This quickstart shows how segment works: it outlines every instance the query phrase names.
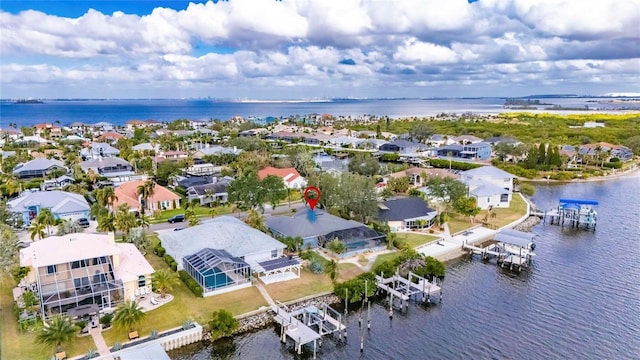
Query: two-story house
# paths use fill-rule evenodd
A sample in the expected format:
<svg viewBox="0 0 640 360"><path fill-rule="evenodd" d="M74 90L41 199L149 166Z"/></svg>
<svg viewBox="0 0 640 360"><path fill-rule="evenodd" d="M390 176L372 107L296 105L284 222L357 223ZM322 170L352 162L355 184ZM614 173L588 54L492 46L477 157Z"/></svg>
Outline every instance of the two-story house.
<svg viewBox="0 0 640 360"><path fill-rule="evenodd" d="M113 157L108 157L104 158L101 157L92 159L80 163L81 168L86 172L91 169L99 175L107 178L112 181L128 181L135 173L133 167L124 159Z"/></svg>
<svg viewBox="0 0 640 360"><path fill-rule="evenodd" d="M514 186L513 183L514 175L492 166L485 166L465 171L460 174L460 180L469 188L469 195L476 198L478 207L482 209L486 209L490 207L509 207Z"/></svg>
<svg viewBox="0 0 640 360"><path fill-rule="evenodd" d="M134 298L140 293L151 293L151 274L155 271L133 244L125 243L115 243L113 236L98 234L75 233L62 236L52 236L33 243L28 247L20 250L20 266L26 267L30 270L19 285L21 291L29 290L34 292L39 300L43 318L55 314L67 314L72 317L92 314L107 308L113 308L123 301Z"/></svg>

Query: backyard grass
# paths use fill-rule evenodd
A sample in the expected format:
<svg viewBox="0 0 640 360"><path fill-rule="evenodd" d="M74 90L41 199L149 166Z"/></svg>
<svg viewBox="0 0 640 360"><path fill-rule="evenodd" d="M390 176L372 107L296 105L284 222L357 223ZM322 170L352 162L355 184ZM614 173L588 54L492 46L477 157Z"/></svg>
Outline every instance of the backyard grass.
<svg viewBox="0 0 640 360"><path fill-rule="evenodd" d="M431 235L414 233L398 233L397 235L399 239L406 243L406 244L412 248L416 248L417 247L434 241L438 239L439 237Z"/></svg>
<svg viewBox="0 0 640 360"><path fill-rule="evenodd" d="M393 260L398 257L400 256L400 251L384 254L377 256L371 268L372 270L376 268L379 265L384 262Z"/></svg>
<svg viewBox="0 0 640 360"><path fill-rule="evenodd" d="M342 263L338 265L338 275L337 282L343 282L352 279L356 277L364 272L356 265L352 263Z"/></svg>
<svg viewBox="0 0 640 360"><path fill-rule="evenodd" d="M187 320L193 320L201 324L206 324L212 312L221 309L225 309L234 315L238 315L255 310L267 304L257 288L252 287L204 298L197 298L186 286L183 282L179 281L177 286L174 286L173 290L168 292L175 297L172 301L146 313L144 320L135 329L141 337L148 336L152 330L161 331L180 326ZM123 343L127 341L128 330L113 328L102 333L109 347L116 342ZM155 255L149 253L146 257L153 268L157 270L169 268L163 260Z"/></svg>
<svg viewBox="0 0 640 360"><path fill-rule="evenodd" d="M460 215L456 214L451 214L448 222L447 223L449 228L450 234L454 235L454 234L458 233L477 225L471 223L468 217L464 217Z"/></svg>
<svg viewBox="0 0 640 360"><path fill-rule="evenodd" d="M497 214L495 218L488 217L488 224L493 227L499 228L508 224L520 218L526 213L528 205L524 199L518 194L513 194L513 196L509 208L494 208L493 211ZM482 210L475 218L475 222L473 224L470 222L468 217L464 217L460 215L452 215L448 222L449 230L452 235L477 225L481 225L486 214L486 210Z"/></svg>
<svg viewBox="0 0 640 360"><path fill-rule="evenodd" d="M0 280L0 317L1 351L0 358L9 360L36 359L47 359L55 354L55 348L36 343L36 332L20 334L18 328L18 324L14 314L14 305L12 292L13 282L7 276L3 276ZM86 354L88 350L96 348L91 336L75 337L70 343L63 346L63 350L70 357Z"/></svg>
<svg viewBox="0 0 640 360"><path fill-rule="evenodd" d="M272 298L282 302L286 302L298 299L307 296L320 293L328 292L333 290L333 285L329 277L324 274L314 274L304 267L301 271L301 277L298 279L266 285L264 287Z"/></svg>

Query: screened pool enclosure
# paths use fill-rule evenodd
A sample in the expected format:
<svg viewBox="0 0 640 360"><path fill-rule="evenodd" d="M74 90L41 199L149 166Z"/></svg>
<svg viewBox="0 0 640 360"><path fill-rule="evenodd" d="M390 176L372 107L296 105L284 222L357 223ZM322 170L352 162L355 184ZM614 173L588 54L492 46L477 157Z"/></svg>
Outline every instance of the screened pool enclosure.
<svg viewBox="0 0 640 360"><path fill-rule="evenodd" d="M183 258L183 264L184 270L198 282L203 289L204 296L236 289L236 288L250 286L251 284L251 270L249 265L242 258L233 257L225 250L205 248L196 253Z"/></svg>

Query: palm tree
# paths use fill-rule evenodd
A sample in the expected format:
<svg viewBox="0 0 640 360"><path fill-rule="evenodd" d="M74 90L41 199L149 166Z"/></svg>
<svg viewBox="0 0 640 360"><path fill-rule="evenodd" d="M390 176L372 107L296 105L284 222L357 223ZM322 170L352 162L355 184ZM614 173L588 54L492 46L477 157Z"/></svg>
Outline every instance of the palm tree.
<svg viewBox="0 0 640 360"><path fill-rule="evenodd" d="M142 310L138 303L134 301L125 301L124 303L120 304L114 312L113 322L115 326L129 331L133 331L134 326L140 323L144 318L146 314Z"/></svg>
<svg viewBox="0 0 640 360"><path fill-rule="evenodd" d="M50 226L55 224L56 220L50 208L42 208L36 219L36 221L45 225L47 230L47 235L50 235Z"/></svg>
<svg viewBox="0 0 640 360"><path fill-rule="evenodd" d="M98 219L107 214L108 210L99 203L97 202L96 202L91 205L89 215L91 218Z"/></svg>
<svg viewBox="0 0 640 360"><path fill-rule="evenodd" d="M107 214L103 214L97 218L98 220L97 230L99 231L106 232L114 232L114 237L115 235L116 228L115 223L115 216L111 213L105 213Z"/></svg>
<svg viewBox="0 0 640 360"><path fill-rule="evenodd" d="M328 262L325 266L325 273L329 274L331 281L335 283L336 280L338 276L338 265L335 260L332 259L332 260Z"/></svg>
<svg viewBox="0 0 640 360"><path fill-rule="evenodd" d="M148 201L154 194L155 187L155 183L151 178L142 184L138 186L136 192L142 199L145 205L141 207L141 211L144 216L146 208L150 209Z"/></svg>
<svg viewBox="0 0 640 360"><path fill-rule="evenodd" d="M92 185L95 185L96 182L99 176L100 175L93 170L94 169L89 169L87 172L87 177L90 181Z"/></svg>
<svg viewBox="0 0 640 360"><path fill-rule="evenodd" d="M136 218L136 225L139 227L148 229L150 226L150 219L148 216L142 215L140 217Z"/></svg>
<svg viewBox="0 0 640 360"><path fill-rule="evenodd" d="M105 207L111 208L111 210L115 212L115 210L113 207L115 203L118 199L112 186L107 186L102 189L98 190L96 194L96 198L101 205Z"/></svg>
<svg viewBox="0 0 640 360"><path fill-rule="evenodd" d="M44 231L46 226L46 225L37 221L33 222L30 228L29 228L31 240L34 241L37 236L38 240L42 240L45 236L46 235Z"/></svg>
<svg viewBox="0 0 640 360"><path fill-rule="evenodd" d="M74 339L77 331L75 326L69 317L61 315L52 316L47 322L46 320L41 331L37 334L36 339L39 343L52 346L56 346L57 352L61 352L61 345L67 343Z"/></svg>
<svg viewBox="0 0 640 360"><path fill-rule="evenodd" d="M174 286L178 284L178 275L174 272L167 269L156 270L152 275L152 284L153 288L161 293L161 298L165 298L166 294L166 291L171 291Z"/></svg>
<svg viewBox="0 0 640 360"><path fill-rule="evenodd" d="M128 204L125 203L118 206L115 217L115 225L117 229L125 233L127 236L132 228L136 227L136 219L134 214L130 210Z"/></svg>

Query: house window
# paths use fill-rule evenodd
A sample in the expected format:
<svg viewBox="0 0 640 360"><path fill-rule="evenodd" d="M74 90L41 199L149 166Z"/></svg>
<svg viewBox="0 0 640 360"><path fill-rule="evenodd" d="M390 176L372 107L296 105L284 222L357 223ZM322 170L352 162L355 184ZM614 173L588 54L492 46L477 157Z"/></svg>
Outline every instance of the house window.
<svg viewBox="0 0 640 360"><path fill-rule="evenodd" d="M276 258L278 255L278 250L276 249L277 250L272 250L271 255L272 258Z"/></svg>
<svg viewBox="0 0 640 360"><path fill-rule="evenodd" d="M57 272L57 265L51 265L47 266L47 274L53 274Z"/></svg>
<svg viewBox="0 0 640 360"><path fill-rule="evenodd" d="M86 260L79 260L81 261L76 261L72 262L72 269L82 268L83 267L87 267L88 265L88 261Z"/></svg>
<svg viewBox="0 0 640 360"><path fill-rule="evenodd" d="M509 197L508 194L502 194L501 197L501 202L507 202L509 201Z"/></svg>
<svg viewBox="0 0 640 360"><path fill-rule="evenodd" d="M144 275L140 275L138 278L138 288L146 286L146 277Z"/></svg>
<svg viewBox="0 0 640 360"><path fill-rule="evenodd" d="M491 199L489 196L487 199L488 204L489 202L490 204Z"/></svg>

